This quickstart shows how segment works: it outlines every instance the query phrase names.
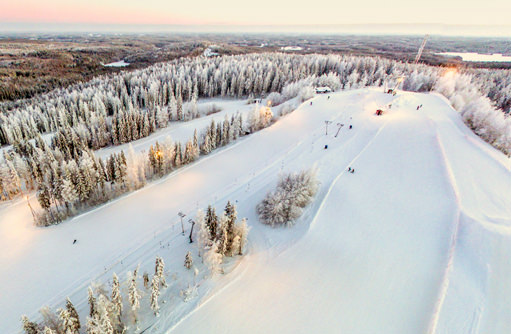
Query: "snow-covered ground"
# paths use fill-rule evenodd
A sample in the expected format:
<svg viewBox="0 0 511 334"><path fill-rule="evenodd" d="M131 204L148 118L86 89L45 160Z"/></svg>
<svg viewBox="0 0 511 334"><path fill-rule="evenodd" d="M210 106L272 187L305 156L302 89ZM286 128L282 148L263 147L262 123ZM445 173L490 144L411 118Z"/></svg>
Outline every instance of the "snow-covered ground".
<svg viewBox="0 0 511 334"><path fill-rule="evenodd" d="M193 216L196 209L213 202L220 210L228 200L238 201L238 217L248 217L251 228L247 253L228 274L203 282L197 298L185 305L174 293L185 281L176 279L161 300L168 299L154 325L144 333L506 333L511 332L511 287L508 283L511 270L511 161L475 136L443 98L435 94L400 93L395 97L381 93L381 89L363 89L318 96L270 127L238 141L142 189L54 227L36 228L31 225L31 214L25 201L20 200L0 206L0 315L0 333L11 333L19 330L19 316L24 313L34 316L41 305L58 305L69 295L81 312L85 313L86 287L92 280L107 281L114 270L122 277L138 263L150 271L156 254L163 256L172 275L187 278L183 268L184 253L191 247L180 233L178 210ZM276 183L279 171L295 171L315 164L319 167L320 189L315 200L292 229L272 229L257 222L255 206ZM375 109L391 102L392 110L380 117L374 115ZM330 120L329 133L325 136L325 120ZM336 138L337 123L345 124ZM348 166L355 169L355 174L347 173Z"/></svg>
<svg viewBox="0 0 511 334"><path fill-rule="evenodd" d="M130 63L128 63L123 60L115 62L114 62L102 65L105 67L126 67L130 65Z"/></svg>

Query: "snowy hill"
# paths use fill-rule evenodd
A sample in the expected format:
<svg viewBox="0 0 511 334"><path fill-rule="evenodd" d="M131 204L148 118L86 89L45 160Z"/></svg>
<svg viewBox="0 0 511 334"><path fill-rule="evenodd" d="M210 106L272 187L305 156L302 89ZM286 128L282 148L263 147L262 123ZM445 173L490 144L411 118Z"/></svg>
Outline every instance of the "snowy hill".
<svg viewBox="0 0 511 334"><path fill-rule="evenodd" d="M138 263L151 269L155 254L163 255L170 270L181 275L182 263L188 246L186 238L181 237L177 211L193 215L197 208L213 203L221 208L227 200L237 201L239 217L248 217L251 228L247 253L230 273L217 277L205 284L193 302L177 304L174 297L146 333L504 333L511 331L511 287L508 283L511 269L511 161L475 136L441 96L432 94L400 93L395 97L381 93L381 89L364 89L317 96L271 126L210 155L142 189L57 226L43 229L32 227L30 211L24 201L4 205L0 210L1 277L0 332L7 333L18 331L20 314L34 315L43 304L59 305L67 295L76 301L81 314L86 314L86 287L92 280L107 281L114 270L122 277ZM280 171L294 171L315 165L319 168L320 189L314 202L292 229L273 229L258 223L254 207L275 184ZM380 117L374 115L375 110L391 102L392 110ZM325 136L325 119L333 122ZM336 138L337 123L345 124ZM355 173L346 173L349 167L355 168Z"/></svg>

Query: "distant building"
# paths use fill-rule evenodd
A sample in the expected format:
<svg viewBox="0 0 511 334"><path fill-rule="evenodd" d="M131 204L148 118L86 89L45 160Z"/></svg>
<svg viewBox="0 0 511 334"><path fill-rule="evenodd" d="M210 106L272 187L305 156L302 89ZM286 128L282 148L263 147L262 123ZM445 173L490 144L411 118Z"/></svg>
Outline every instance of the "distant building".
<svg viewBox="0 0 511 334"><path fill-rule="evenodd" d="M212 48L206 48L208 49L204 50L204 56L209 57L219 56L219 53L214 51Z"/></svg>
<svg viewBox="0 0 511 334"><path fill-rule="evenodd" d="M322 94L331 93L332 91L332 89L328 87L317 87L316 90L316 94Z"/></svg>

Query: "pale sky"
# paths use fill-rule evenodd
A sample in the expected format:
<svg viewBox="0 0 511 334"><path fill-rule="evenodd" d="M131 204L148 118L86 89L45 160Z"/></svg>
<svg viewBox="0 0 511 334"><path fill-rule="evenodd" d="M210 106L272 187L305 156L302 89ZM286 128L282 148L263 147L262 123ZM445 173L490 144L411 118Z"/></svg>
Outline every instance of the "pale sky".
<svg viewBox="0 0 511 334"><path fill-rule="evenodd" d="M477 1L455 0L429 0L425 1L403 0L386 1L382 0L322 0L318 1L274 0L241 1L233 0L92 0L0 0L0 25L12 22L80 23L127 24L162 24L195 25L210 24L243 25L306 25L329 24L375 24L418 23L488 25L510 25L511 0L493 0Z"/></svg>

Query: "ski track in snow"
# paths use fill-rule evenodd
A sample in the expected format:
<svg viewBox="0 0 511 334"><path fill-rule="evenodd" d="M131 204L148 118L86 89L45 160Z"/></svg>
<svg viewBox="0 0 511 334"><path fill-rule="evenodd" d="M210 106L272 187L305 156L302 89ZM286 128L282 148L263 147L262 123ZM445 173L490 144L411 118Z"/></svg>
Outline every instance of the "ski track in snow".
<svg viewBox="0 0 511 334"><path fill-rule="evenodd" d="M452 168L449 163L445 150L439 137L437 131L436 136L436 141L443 159L442 160L445 171L455 197L456 205L456 217L453 223L453 230L447 257L447 262L442 277L442 281L439 292L439 295L433 311L427 333L432 334L436 333L441 310L445 300L450 281L449 280L453 265L454 257L460 222L460 200L459 189L458 189Z"/></svg>

